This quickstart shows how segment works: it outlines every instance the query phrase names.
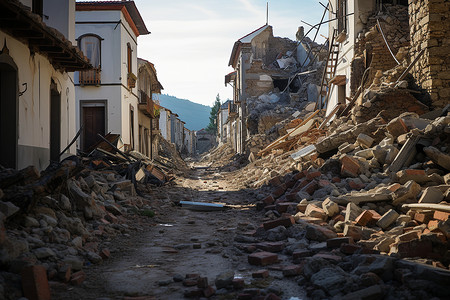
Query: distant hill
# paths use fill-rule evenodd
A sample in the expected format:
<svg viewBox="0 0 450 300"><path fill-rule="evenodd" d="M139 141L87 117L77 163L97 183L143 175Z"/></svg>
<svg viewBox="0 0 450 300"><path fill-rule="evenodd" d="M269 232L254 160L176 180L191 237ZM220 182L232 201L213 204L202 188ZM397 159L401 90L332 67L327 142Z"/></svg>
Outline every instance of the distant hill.
<svg viewBox="0 0 450 300"><path fill-rule="evenodd" d="M206 128L209 123L209 118L211 110L211 107L193 102L189 100L176 98L178 97L162 94L154 97L160 101L160 105L171 110L173 112L179 115L179 117L182 121L186 122L185 127L191 130L199 130L203 128Z"/></svg>

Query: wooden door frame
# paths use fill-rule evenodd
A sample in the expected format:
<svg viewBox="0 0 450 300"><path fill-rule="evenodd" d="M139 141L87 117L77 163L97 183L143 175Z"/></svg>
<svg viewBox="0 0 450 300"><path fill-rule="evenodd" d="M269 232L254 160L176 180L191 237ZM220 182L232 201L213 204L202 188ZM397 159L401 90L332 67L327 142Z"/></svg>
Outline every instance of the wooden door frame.
<svg viewBox="0 0 450 300"><path fill-rule="evenodd" d="M79 102L80 116L80 128L83 124L84 117L83 112L83 108L86 107L104 107L105 121L105 133L109 132L108 131L108 111L107 100L105 99L103 100L80 100ZM82 133L80 139L80 149L84 149L84 133Z"/></svg>

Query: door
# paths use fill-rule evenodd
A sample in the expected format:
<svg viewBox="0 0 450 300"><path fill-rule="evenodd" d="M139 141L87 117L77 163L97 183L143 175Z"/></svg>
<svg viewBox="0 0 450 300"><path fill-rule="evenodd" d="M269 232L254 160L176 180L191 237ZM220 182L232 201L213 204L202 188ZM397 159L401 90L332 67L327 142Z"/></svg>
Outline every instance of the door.
<svg viewBox="0 0 450 300"><path fill-rule="evenodd" d="M0 146L0 165L9 168L17 168L18 130L18 82L17 69L8 63L0 63Z"/></svg>
<svg viewBox="0 0 450 300"><path fill-rule="evenodd" d="M86 151L92 146L101 140L97 135L98 134L105 135L105 106L84 106L82 109L82 114L84 128L82 137L83 145L83 150Z"/></svg>
<svg viewBox="0 0 450 300"><path fill-rule="evenodd" d="M61 150L61 95L58 91L55 84L52 82L50 93L50 98L51 96L50 103L50 161L59 161L59 154Z"/></svg>

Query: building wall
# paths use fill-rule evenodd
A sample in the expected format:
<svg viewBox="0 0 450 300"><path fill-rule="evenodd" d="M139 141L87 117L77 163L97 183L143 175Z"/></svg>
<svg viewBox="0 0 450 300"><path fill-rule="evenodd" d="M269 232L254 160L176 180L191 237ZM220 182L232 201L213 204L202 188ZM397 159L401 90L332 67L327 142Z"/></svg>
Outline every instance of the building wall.
<svg viewBox="0 0 450 300"><path fill-rule="evenodd" d="M434 107L443 107L450 102L450 39L448 38L450 34L450 1L440 0L410 0L409 4L411 51L411 57L416 57L420 50L425 49L424 54L414 66L411 71L418 85L429 93L429 103Z"/></svg>
<svg viewBox="0 0 450 300"><path fill-rule="evenodd" d="M73 113L75 110L75 95L72 74L64 73L55 70L47 58L37 53L31 54L28 46L1 31L0 32L1 49L5 41L9 50L9 54L18 68L18 86L19 92L26 91L18 99L18 124L9 124L12 126L18 126L17 168L23 168L30 165L35 165L38 169L42 170L48 165L50 157L50 86L52 78L56 84L57 88L61 95L61 141L60 150L64 149L70 142L76 134L75 127L75 117ZM75 146L72 146L64 156L76 153ZM8 126L2 122L1 126Z"/></svg>
<svg viewBox="0 0 450 300"><path fill-rule="evenodd" d="M139 150L139 141L138 134L139 130L138 119L138 103L137 88L128 89L127 84L127 43L130 43L132 50L132 70L135 75L137 74L137 39L123 15L120 11L77 11L76 16L76 22L96 22L100 20L107 22L118 22L114 24L86 24L76 23L76 37L86 34L92 33L96 34L102 38L101 47L101 86L77 86L77 125L80 126L80 100L107 100L107 127L106 132L120 134L122 139L125 144L131 144L130 117L130 109L133 108L134 114L134 148ZM75 76L75 83L78 84L78 73Z"/></svg>
<svg viewBox="0 0 450 300"><path fill-rule="evenodd" d="M43 0L43 14L48 17L42 19L47 25L57 29L60 32L69 40L74 44L76 44L75 37L75 0Z"/></svg>
<svg viewBox="0 0 450 300"><path fill-rule="evenodd" d="M159 127L161 131L161 135L167 140L169 140L168 137L168 132L170 132L168 129L168 111L162 108L160 110Z"/></svg>

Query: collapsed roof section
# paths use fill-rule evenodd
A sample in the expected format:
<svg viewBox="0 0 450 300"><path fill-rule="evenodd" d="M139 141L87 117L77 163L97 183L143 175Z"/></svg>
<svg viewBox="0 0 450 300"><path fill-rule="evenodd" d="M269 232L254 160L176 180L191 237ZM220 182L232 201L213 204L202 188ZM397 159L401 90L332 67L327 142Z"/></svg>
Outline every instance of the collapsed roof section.
<svg viewBox="0 0 450 300"><path fill-rule="evenodd" d="M83 70L92 68L92 66L82 52L68 40L57 30L48 26L44 23L39 15L33 13L24 5L16 0L4 0L0 2L0 29L17 39L27 44L32 52L37 52L47 57L52 65L57 69L69 72Z"/></svg>

